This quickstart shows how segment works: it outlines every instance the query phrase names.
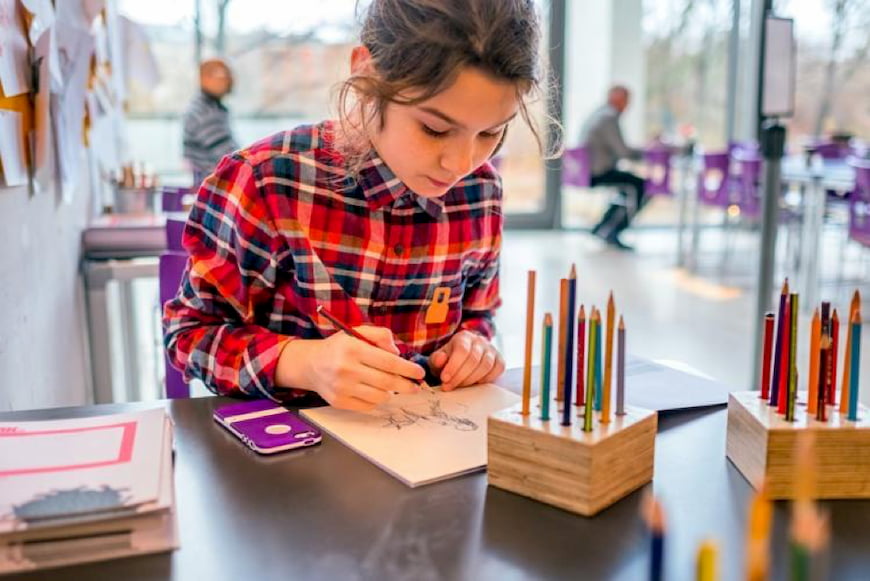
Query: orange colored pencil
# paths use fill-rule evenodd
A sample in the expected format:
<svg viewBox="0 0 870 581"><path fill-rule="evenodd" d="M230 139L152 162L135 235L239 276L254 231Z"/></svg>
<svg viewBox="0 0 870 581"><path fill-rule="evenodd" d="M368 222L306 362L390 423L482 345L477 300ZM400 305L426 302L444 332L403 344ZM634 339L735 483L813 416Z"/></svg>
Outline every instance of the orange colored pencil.
<svg viewBox="0 0 870 581"><path fill-rule="evenodd" d="M604 371L602 401L602 406L600 418L600 423L609 423L610 419L612 372L613 347L615 308L612 291L609 296L607 307L607 325L605 338L604 355L605 359L604 364Z"/></svg>
<svg viewBox="0 0 870 581"><path fill-rule="evenodd" d="M820 341L821 323L818 307L814 311L811 324L810 339L810 348L808 382L808 413L815 414L817 410L817 406L819 382L819 376L818 372Z"/></svg>
<svg viewBox="0 0 870 581"><path fill-rule="evenodd" d="M568 291L568 279L560 279L559 326L559 334L557 364L557 380L556 401L562 401L564 396L565 380L565 355L566 335L567 325L565 324L566 320Z"/></svg>
<svg viewBox="0 0 870 581"><path fill-rule="evenodd" d="M851 344L851 332L847 329L846 336L846 343L844 355L843 376L842 374L840 407L839 410L841 414L846 414L848 409L850 378ZM860 293L855 289L850 305L848 320L851 322L860 307Z"/></svg>
<svg viewBox="0 0 870 581"><path fill-rule="evenodd" d="M526 328L523 379L522 404L522 415L530 415L531 382L532 362L532 348L534 329L534 317L536 270L529 270L527 281L527 295Z"/></svg>

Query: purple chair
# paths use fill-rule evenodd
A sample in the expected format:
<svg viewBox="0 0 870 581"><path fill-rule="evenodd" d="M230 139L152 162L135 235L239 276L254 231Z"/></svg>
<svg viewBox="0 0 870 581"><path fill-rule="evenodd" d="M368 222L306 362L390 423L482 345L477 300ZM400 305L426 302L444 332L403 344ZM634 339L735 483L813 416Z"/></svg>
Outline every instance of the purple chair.
<svg viewBox="0 0 870 581"><path fill-rule="evenodd" d="M817 154L821 156L823 160L843 160L849 155L850 151L848 144L832 141L820 141L805 145L805 150L812 154Z"/></svg>
<svg viewBox="0 0 870 581"><path fill-rule="evenodd" d="M718 207L727 208L734 203L731 194L729 175L730 160L728 152L704 153L702 157L702 168L699 173L697 187L699 203Z"/></svg>
<svg viewBox="0 0 870 581"><path fill-rule="evenodd" d="M756 218L760 215L761 207L760 191L762 159L757 150L735 148L732 153L731 159L733 181L733 187L736 194L736 200L742 215L751 218Z"/></svg>
<svg viewBox="0 0 870 581"><path fill-rule="evenodd" d="M866 247L870 247L870 161L854 160L849 163L854 167L856 180L856 187L850 200L848 237Z"/></svg>
<svg viewBox="0 0 870 581"><path fill-rule="evenodd" d="M647 175L645 181L645 192L650 195L672 195L670 184L670 160L672 152L670 148L664 145L657 145L644 151L644 160L647 166Z"/></svg>
<svg viewBox="0 0 870 581"><path fill-rule="evenodd" d="M167 250L159 259L159 298L162 312L162 306L176 296L187 263L188 257L181 244L182 234L186 220L169 217L166 222ZM190 389L188 384L184 381L183 374L171 365L165 353L165 376L166 396L171 399L190 397Z"/></svg>
<svg viewBox="0 0 870 581"><path fill-rule="evenodd" d="M184 197L188 195L192 192L191 188L183 187L162 186L160 189L161 193L162 212L181 212L185 211L184 206Z"/></svg>
<svg viewBox="0 0 870 581"><path fill-rule="evenodd" d="M566 149L563 154L562 159L562 184L582 188L590 188L591 174L589 156L587 148L581 146L571 149Z"/></svg>

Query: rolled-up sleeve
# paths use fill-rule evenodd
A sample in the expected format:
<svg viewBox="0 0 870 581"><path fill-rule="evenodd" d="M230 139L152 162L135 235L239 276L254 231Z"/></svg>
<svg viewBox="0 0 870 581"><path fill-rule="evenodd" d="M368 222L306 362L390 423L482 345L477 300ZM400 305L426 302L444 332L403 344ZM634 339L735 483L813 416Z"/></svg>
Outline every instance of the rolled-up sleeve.
<svg viewBox="0 0 870 581"><path fill-rule="evenodd" d="M301 395L299 391L276 387L274 379L278 358L283 348L292 338L272 331L257 322L255 314L269 308L274 294L279 238L257 185L256 168L239 156L228 156L222 160L214 172L202 185L184 231L183 243L190 255L178 294L164 306L163 319L165 347L173 364L183 371L187 380L198 378L212 391L221 395L245 395L283 400Z"/></svg>

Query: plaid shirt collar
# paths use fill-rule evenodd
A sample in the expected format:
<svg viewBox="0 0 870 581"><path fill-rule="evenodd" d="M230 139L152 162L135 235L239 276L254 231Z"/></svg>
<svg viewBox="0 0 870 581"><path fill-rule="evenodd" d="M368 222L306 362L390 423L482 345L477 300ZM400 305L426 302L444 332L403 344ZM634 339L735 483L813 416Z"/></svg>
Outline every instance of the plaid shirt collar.
<svg viewBox="0 0 870 581"><path fill-rule="evenodd" d="M360 169L358 180L368 204L372 210L378 210L403 198L412 200L433 218L439 218L444 208L444 201L440 198L429 198L416 194L411 190L397 177L376 152L372 150Z"/></svg>

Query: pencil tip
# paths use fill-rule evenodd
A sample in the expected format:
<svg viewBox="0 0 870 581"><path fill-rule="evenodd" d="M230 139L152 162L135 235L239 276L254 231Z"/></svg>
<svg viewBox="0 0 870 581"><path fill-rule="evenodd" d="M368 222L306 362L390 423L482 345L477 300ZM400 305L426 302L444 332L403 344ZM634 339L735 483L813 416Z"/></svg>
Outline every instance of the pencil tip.
<svg viewBox="0 0 870 581"><path fill-rule="evenodd" d="M576 278L576 265L572 263L572 265L570 271L570 278Z"/></svg>

